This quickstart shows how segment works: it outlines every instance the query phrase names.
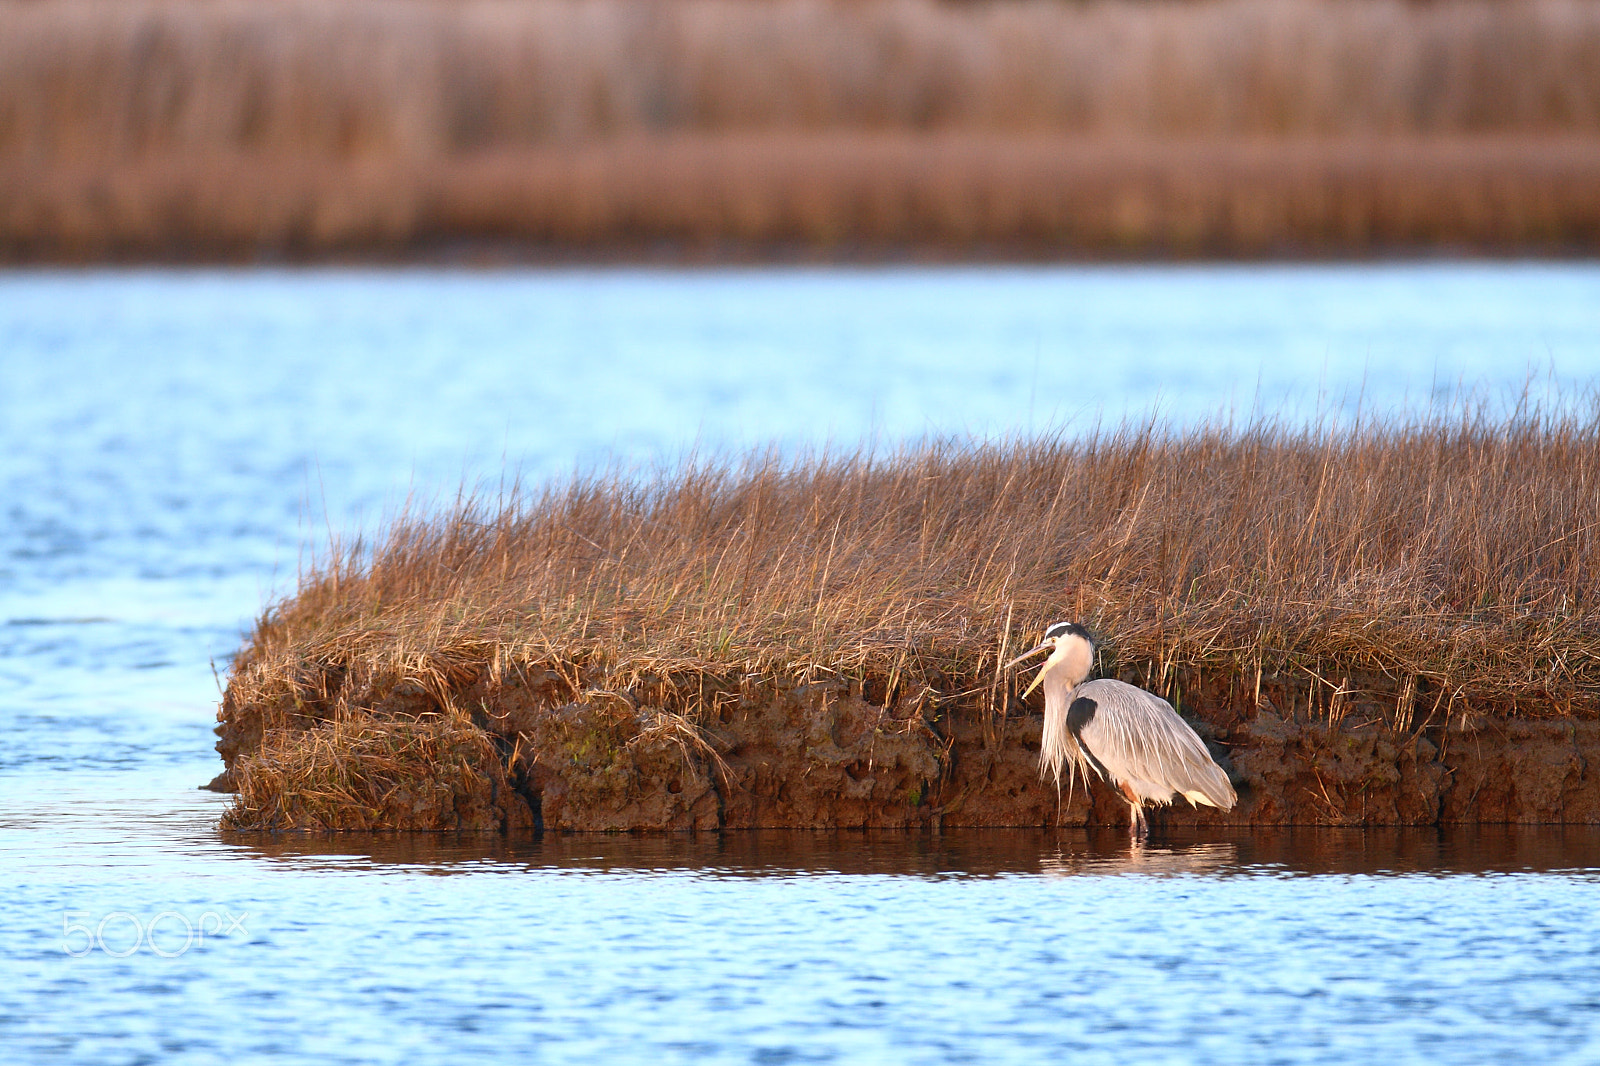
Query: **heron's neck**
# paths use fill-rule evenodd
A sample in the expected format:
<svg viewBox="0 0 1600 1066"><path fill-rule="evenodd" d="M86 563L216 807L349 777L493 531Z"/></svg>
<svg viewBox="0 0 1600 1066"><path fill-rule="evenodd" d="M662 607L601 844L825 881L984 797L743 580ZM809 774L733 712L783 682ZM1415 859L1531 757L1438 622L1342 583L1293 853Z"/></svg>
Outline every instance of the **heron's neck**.
<svg viewBox="0 0 1600 1066"><path fill-rule="evenodd" d="M1058 666L1052 670L1047 682L1053 682L1068 691L1074 690L1087 679L1087 671L1074 671L1064 666Z"/></svg>

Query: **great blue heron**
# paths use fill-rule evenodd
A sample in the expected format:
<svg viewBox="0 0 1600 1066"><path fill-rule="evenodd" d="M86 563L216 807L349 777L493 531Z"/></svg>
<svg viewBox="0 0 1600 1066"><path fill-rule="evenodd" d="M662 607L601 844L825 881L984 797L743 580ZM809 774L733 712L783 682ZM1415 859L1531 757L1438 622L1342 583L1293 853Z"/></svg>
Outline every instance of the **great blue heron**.
<svg viewBox="0 0 1600 1066"><path fill-rule="evenodd" d="M1008 670L1047 650L1053 652L1023 695L1043 683L1046 702L1040 761L1041 773L1051 772L1059 789L1062 769L1068 770L1070 788L1080 770L1088 783L1090 768L1119 791L1131 806L1131 834L1136 838L1148 833L1142 806L1148 801L1166 806L1179 793L1196 806L1203 804L1229 811L1237 802L1237 794L1198 736L1165 700L1122 681L1105 678L1087 681L1094 658L1094 639L1081 624L1063 622L1048 626L1041 644L1005 665Z"/></svg>

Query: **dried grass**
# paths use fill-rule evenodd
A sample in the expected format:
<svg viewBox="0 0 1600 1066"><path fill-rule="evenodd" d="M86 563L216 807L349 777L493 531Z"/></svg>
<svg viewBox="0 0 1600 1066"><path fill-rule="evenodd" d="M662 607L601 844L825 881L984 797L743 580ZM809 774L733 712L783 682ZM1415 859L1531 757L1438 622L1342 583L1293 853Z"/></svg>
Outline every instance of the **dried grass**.
<svg viewBox="0 0 1600 1066"><path fill-rule="evenodd" d="M529 825L532 817L507 785L499 756L486 736L469 721L452 714L430 714L418 718L382 716L345 708L329 722L314 728L268 730L257 750L241 758L233 770L238 796L222 817L222 828L258 830L452 830L464 825Z"/></svg>
<svg viewBox="0 0 1600 1066"><path fill-rule="evenodd" d="M85 259L107 256L252 257L260 255L453 254L481 243L491 254L595 254L731 257L758 255L994 255L1046 258L1069 254L1345 254L1432 247L1567 252L1600 247L1600 138L1495 138L1350 142L1209 140L1161 143L973 133L871 135L824 132L622 139L581 147L489 152L414 166L223 157L162 161L102 171L0 166L0 259Z"/></svg>
<svg viewBox="0 0 1600 1066"><path fill-rule="evenodd" d="M1192 3L864 0L0 0L0 255L14 259L405 251L466 237L598 247L657 242L793 242L824 249L866 241L967 248L1024 244L1032 254L1108 250L1245 253L1435 246L1594 248L1600 124L1600 3L1595 0L1196 0Z"/></svg>
<svg viewBox="0 0 1600 1066"><path fill-rule="evenodd" d="M934 441L878 452L690 460L648 475L604 472L491 501L465 498L436 516L402 515L371 544L344 543L261 619L230 675L229 706L281 707L283 723L336 687L343 693L418 692L445 708L467 685L544 676L553 702L621 699L696 721L724 694L780 680L844 678L906 715L951 701L1003 710L1015 687L995 667L1055 619L1081 618L1109 639L1103 667L1163 691L1185 669L1250 681L1283 671L1323 678L1332 692L1357 672L1391 678L1407 721L1422 691L1437 713L1597 716L1600 699L1600 398L1548 407L1470 405L1405 420L1292 427L1269 419L1171 433L1153 422L1026 441Z"/></svg>
<svg viewBox="0 0 1600 1066"><path fill-rule="evenodd" d="M248 148L270 155L432 156L476 148L594 139L631 131L854 129L1040 131L1125 135L1429 134L1498 132L1600 132L1600 5L1592 0L1458 0L1418 5L1397 0L1202 0L1186 3L1058 3L1036 0L965 4L920 0L135 0L3 0L0 4L0 153L79 159L126 158L140 153Z"/></svg>

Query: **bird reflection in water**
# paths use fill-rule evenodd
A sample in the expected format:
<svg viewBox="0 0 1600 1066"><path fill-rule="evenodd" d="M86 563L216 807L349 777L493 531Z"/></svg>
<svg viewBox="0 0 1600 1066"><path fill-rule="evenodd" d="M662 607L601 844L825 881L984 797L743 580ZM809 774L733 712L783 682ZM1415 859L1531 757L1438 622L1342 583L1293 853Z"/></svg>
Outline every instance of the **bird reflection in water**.
<svg viewBox="0 0 1600 1066"><path fill-rule="evenodd" d="M1123 841L1120 848L1097 848L1092 845L1081 849L1060 849L1053 855L1040 857L1040 872L1050 875L1065 876L1122 874L1160 876L1211 874L1240 865L1238 845L1232 842L1208 842L1177 846L1154 844L1142 840Z"/></svg>

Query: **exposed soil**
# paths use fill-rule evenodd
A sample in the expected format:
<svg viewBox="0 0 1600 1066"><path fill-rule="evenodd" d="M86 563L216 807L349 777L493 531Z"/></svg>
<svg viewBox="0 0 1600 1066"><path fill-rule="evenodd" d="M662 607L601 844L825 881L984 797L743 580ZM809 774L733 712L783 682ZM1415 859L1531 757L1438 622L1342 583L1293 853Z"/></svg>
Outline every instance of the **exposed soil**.
<svg viewBox="0 0 1600 1066"><path fill-rule="evenodd" d="M1127 806L1103 783L1062 793L1039 776L1040 708L1011 701L1004 716L983 714L975 701L934 696L879 704L885 686L841 681L731 681L709 692L694 722L662 707L661 688L604 693L577 704L560 675L515 671L492 683L486 670L437 698L411 685L384 692L341 692L336 670L320 680L326 700L297 701L293 711L228 691L217 728L227 770L211 787L241 793L223 824L237 829L402 829L611 831L1126 824ZM1396 692L1383 678L1344 677L1332 687L1313 679L1195 675L1176 678L1169 694L1208 743L1241 794L1233 812L1190 808L1184 801L1152 813L1154 825L1427 825L1449 823L1600 823L1600 721L1593 706L1474 708L1427 691ZM450 752L450 767L427 764L437 751ZM327 780L360 782L340 793ZM396 745L425 733L431 744Z"/></svg>

